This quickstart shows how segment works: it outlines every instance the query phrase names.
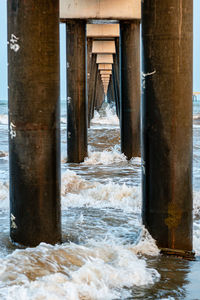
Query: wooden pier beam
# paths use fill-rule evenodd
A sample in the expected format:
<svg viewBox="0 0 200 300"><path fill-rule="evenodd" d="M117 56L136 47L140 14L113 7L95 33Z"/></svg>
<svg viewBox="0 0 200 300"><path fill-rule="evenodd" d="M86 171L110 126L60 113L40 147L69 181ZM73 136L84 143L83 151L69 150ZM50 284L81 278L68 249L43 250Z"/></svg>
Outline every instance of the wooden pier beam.
<svg viewBox="0 0 200 300"><path fill-rule="evenodd" d="M157 1L153 0L145 0L143 4L142 34L143 42L143 151L142 159L143 169L143 222L157 243L158 247L168 252L179 255L180 251L187 252L192 250L192 85L192 68L193 62L192 58L193 48L193 1L189 0L180 1L174 0Z"/></svg>
<svg viewBox="0 0 200 300"><path fill-rule="evenodd" d="M129 160L130 158L140 156L140 20L135 20L133 21L121 21L120 25L121 41L121 95L120 112L121 144L121 150Z"/></svg>
<svg viewBox="0 0 200 300"><path fill-rule="evenodd" d="M86 89L86 67L85 61L86 49L85 45L86 41L86 20L68 20L66 25L67 27L67 161L72 163L78 163L82 162L87 155L87 112Z"/></svg>
<svg viewBox="0 0 200 300"><path fill-rule="evenodd" d="M59 1L44 1L36 0L22 1L14 0L8 2L8 82L9 88L8 92L9 104L9 156L10 178L10 235L13 242L27 246L35 246L42 242L54 244L61 241L60 200L60 107L59 100L60 96L59 63Z"/></svg>

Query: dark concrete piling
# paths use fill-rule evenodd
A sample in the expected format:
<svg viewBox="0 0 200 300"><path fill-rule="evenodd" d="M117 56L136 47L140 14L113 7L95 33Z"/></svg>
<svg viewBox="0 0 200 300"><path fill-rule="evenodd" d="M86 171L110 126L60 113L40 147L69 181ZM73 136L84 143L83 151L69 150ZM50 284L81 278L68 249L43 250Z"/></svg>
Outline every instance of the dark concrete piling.
<svg viewBox="0 0 200 300"><path fill-rule="evenodd" d="M192 76L193 8L192 1L188 0L181 1L173 0L158 1L154 0L147 0L143 1L142 27L143 49L143 153L142 157L143 163L143 221L150 233L156 240L159 248L163 248L164 252L176 254L176 250L191 251L192 247Z"/></svg>
<svg viewBox="0 0 200 300"><path fill-rule="evenodd" d="M119 119L120 117L120 89L119 66L119 39L118 37L115 41L116 49L116 54L113 55L113 59L112 74L113 83L114 91L115 101L116 109L116 113Z"/></svg>
<svg viewBox="0 0 200 300"><path fill-rule="evenodd" d="M120 126L121 128L121 150L126 156L129 159L140 156L140 21L120 21L121 54L121 110Z"/></svg>
<svg viewBox="0 0 200 300"><path fill-rule="evenodd" d="M103 85L101 79L100 74L98 71L97 77L96 88L95 101L95 105L94 109L99 110L101 107L103 103L104 99L104 94Z"/></svg>
<svg viewBox="0 0 200 300"><path fill-rule="evenodd" d="M96 54L92 54L92 39L88 39L87 42L88 45L87 50L87 63L88 67L87 71L88 77L87 85L88 99L88 127L90 127L90 122L92 118L93 113L92 111L94 98L95 96L95 91L96 85L95 87L96 82L97 70L96 58Z"/></svg>
<svg viewBox="0 0 200 300"><path fill-rule="evenodd" d="M78 163L82 162L87 155L87 112L86 89L86 24L85 20L68 20L66 25L67 27L67 158L68 162L74 163Z"/></svg>
<svg viewBox="0 0 200 300"><path fill-rule="evenodd" d="M35 246L42 242L54 244L61 241L60 202L60 150L59 99L60 95L59 64L59 1L44 1L36 0L22 1L14 0L8 2L8 82L9 88L8 92L9 102L9 156L10 178L10 235L13 242L28 246Z"/></svg>
<svg viewBox="0 0 200 300"><path fill-rule="evenodd" d="M114 91L113 84L113 80L112 76L111 76L108 88L107 96L107 100L109 104L110 103L114 102Z"/></svg>

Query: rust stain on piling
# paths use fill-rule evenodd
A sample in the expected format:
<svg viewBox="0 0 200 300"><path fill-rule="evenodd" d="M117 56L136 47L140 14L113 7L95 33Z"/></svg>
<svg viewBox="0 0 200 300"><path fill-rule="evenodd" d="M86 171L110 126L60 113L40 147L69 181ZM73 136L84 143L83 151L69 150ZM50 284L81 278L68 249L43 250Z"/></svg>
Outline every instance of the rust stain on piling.
<svg viewBox="0 0 200 300"><path fill-rule="evenodd" d="M182 211L179 206L175 203L174 202L170 202L168 206L168 216L165 220L165 224L167 225L169 229L173 229L177 227L180 223L182 215Z"/></svg>

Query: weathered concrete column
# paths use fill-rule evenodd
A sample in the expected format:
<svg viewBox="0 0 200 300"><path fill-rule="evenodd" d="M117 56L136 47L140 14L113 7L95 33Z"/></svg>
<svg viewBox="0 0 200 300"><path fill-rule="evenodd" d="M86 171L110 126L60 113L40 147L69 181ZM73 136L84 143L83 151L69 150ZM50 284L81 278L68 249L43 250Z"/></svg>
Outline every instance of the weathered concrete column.
<svg viewBox="0 0 200 300"><path fill-rule="evenodd" d="M163 1L147 0L143 2L143 22L142 26L143 48L143 162L143 221L160 248L167 248L176 254L176 250L192 251L192 75L193 7L191 0L167 0Z"/></svg>
<svg viewBox="0 0 200 300"><path fill-rule="evenodd" d="M89 53L88 54L87 56L89 60L90 59L90 67L87 72L88 74L88 81L87 85L88 93L88 127L90 127L90 122L92 118L93 112L92 113L93 107L93 103L95 95L96 81L97 68L96 59L96 54L92 54L92 51L90 57L88 57L89 55ZM88 48L88 53L89 51L89 49ZM90 40L89 38L88 40Z"/></svg>
<svg viewBox="0 0 200 300"><path fill-rule="evenodd" d="M87 155L87 112L86 89L86 30L86 24L85 20L68 20L66 26L67 24L67 158L68 162L78 163L84 161L84 159Z"/></svg>
<svg viewBox="0 0 200 300"><path fill-rule="evenodd" d="M59 64L59 1L44 1L36 0L22 1L14 0L8 2L8 82L9 88L8 92L9 102L9 154L10 176L10 233L12 241L27 246L35 246L41 242L51 243L53 244L61 241L60 202L60 150L59 99L60 95Z"/></svg>
<svg viewBox="0 0 200 300"><path fill-rule="evenodd" d="M103 102L104 98L103 84L101 80L101 77L99 72L97 72L96 76L95 91L95 95L93 103L92 118L94 115L94 109L99 110Z"/></svg>
<svg viewBox="0 0 200 300"><path fill-rule="evenodd" d="M116 54L114 55L113 62L112 74L113 82L114 91L115 99L116 109L116 113L119 119L120 117L120 88L119 71L119 41L118 37L115 41L116 45Z"/></svg>
<svg viewBox="0 0 200 300"><path fill-rule="evenodd" d="M100 74L99 71L97 75L96 88L95 101L95 105L94 109L99 110L101 107L104 100L104 95L103 84L101 80Z"/></svg>
<svg viewBox="0 0 200 300"><path fill-rule="evenodd" d="M108 86L107 99L109 104L110 103L114 102L114 93L113 84L113 80L112 75Z"/></svg>
<svg viewBox="0 0 200 300"><path fill-rule="evenodd" d="M121 150L126 156L129 159L140 156L140 23L139 19L134 21L123 21L120 23L121 41L121 102L120 104L121 110L120 126L121 130Z"/></svg>

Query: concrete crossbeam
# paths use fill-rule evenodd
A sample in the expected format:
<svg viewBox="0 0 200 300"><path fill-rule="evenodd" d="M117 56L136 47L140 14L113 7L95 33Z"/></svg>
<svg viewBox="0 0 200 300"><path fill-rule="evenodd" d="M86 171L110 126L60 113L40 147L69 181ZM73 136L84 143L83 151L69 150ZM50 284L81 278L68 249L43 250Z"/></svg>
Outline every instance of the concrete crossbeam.
<svg viewBox="0 0 200 300"><path fill-rule="evenodd" d="M96 54L99 53L112 54L116 53L115 45L115 41L114 40L110 41L101 41L97 40L99 41L93 41L92 49L92 53Z"/></svg>
<svg viewBox="0 0 200 300"><path fill-rule="evenodd" d="M110 79L110 75L101 75L101 78L104 79Z"/></svg>
<svg viewBox="0 0 200 300"><path fill-rule="evenodd" d="M100 74L103 75L111 75L112 74L112 70L100 70Z"/></svg>
<svg viewBox="0 0 200 300"><path fill-rule="evenodd" d="M113 55L111 54L97 54L97 61L96 59L97 64L113 64Z"/></svg>
<svg viewBox="0 0 200 300"><path fill-rule="evenodd" d="M104 0L60 0L60 20L73 19L107 19L120 20L129 19L127 20L136 19L141 19L141 0L108 0L110 1Z"/></svg>
<svg viewBox="0 0 200 300"><path fill-rule="evenodd" d="M112 70L112 64L99 64L98 66L98 70Z"/></svg>
<svg viewBox="0 0 200 300"><path fill-rule="evenodd" d="M87 37L100 38L112 38L119 37L119 24L87 24Z"/></svg>

